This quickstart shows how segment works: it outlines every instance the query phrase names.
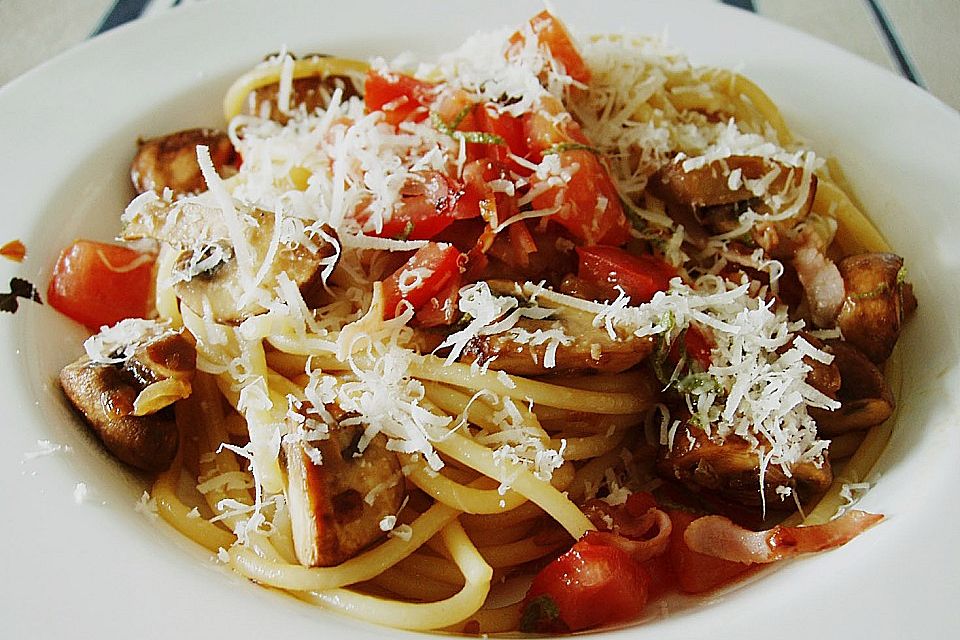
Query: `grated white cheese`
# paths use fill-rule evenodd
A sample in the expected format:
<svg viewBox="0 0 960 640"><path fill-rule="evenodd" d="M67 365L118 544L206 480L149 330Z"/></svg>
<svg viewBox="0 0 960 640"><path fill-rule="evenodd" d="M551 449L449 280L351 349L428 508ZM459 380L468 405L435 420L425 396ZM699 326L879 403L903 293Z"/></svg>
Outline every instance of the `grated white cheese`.
<svg viewBox="0 0 960 640"><path fill-rule="evenodd" d="M24 453L22 457L23 461L29 461L38 458L53 455L59 453L70 453L73 448L67 445L44 439L37 440L38 450Z"/></svg>
<svg viewBox="0 0 960 640"><path fill-rule="evenodd" d="M94 364L115 364L124 362L134 356L137 350L145 347L158 340L177 333L169 323L162 322L155 320L133 319L126 319L119 322L112 327L102 327L99 333L87 339L83 345L87 355Z"/></svg>

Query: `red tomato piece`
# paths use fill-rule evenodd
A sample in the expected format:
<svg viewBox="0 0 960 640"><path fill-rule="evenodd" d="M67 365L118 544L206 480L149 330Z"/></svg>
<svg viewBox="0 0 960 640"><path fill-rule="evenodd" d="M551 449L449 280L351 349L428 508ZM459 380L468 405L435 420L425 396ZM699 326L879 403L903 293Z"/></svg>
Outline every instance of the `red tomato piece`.
<svg viewBox="0 0 960 640"><path fill-rule="evenodd" d="M544 111L528 113L522 116L522 121L524 140L529 151L528 156L531 161L539 163L542 159L542 153L558 145L570 144L590 146L590 142L577 122L563 110L562 105L557 101L545 98L543 102Z"/></svg>
<svg viewBox="0 0 960 640"><path fill-rule="evenodd" d="M436 113L444 125L452 127L453 131L470 132L482 131L478 123L476 114L480 111L467 93L461 90L449 91L444 92L441 98L436 103L440 106L435 106ZM489 145L475 142L466 142L466 157L468 161L478 160L486 157Z"/></svg>
<svg viewBox="0 0 960 640"><path fill-rule="evenodd" d="M501 223L519 211L515 197L500 191L494 191L489 184L492 180L508 180L507 172L504 166L494 160L482 159L467 164L463 170L464 191L462 196L454 207L453 214L456 219L465 219L480 216L489 223Z"/></svg>
<svg viewBox="0 0 960 640"><path fill-rule="evenodd" d="M692 551L683 540L684 530L699 516L681 511L671 511L669 513L673 527L668 552L672 567L681 591L690 594L697 594L710 591L735 581L751 569L753 565L724 560Z"/></svg>
<svg viewBox="0 0 960 640"><path fill-rule="evenodd" d="M677 578L675 576L669 552L668 552L652 558L641 563L642 568L645 570L649 577L648 590L648 602L655 600L667 593L675 592L677 588Z"/></svg>
<svg viewBox="0 0 960 640"><path fill-rule="evenodd" d="M525 609L520 631L551 632L577 631L637 618L647 603L649 575L628 553L615 547L590 544L582 541L577 543L567 552L552 562L537 574L525 599Z"/></svg>
<svg viewBox="0 0 960 640"><path fill-rule="evenodd" d="M638 517L644 515L650 508L658 508L658 503L651 493L643 491L639 491L633 493L629 496L624 504L624 509L629 516Z"/></svg>
<svg viewBox="0 0 960 640"><path fill-rule="evenodd" d="M146 317L150 311L154 276L155 256L120 246L78 239L74 244L62 251L56 264L47 292L48 301L55 309L95 331L106 325L112 325L124 319Z"/></svg>
<svg viewBox="0 0 960 640"><path fill-rule="evenodd" d="M435 85L421 81L406 75L397 73L388 73L384 75L372 68L366 75L364 101L369 112L380 110L384 112L386 121L394 126L406 120L420 122L429 116L429 106L433 101L436 90Z"/></svg>
<svg viewBox="0 0 960 640"><path fill-rule="evenodd" d="M586 84L590 81L590 72L579 53L568 31L561 21L550 13L545 10L530 19L529 24L538 41L539 45L548 49L553 58L563 66L567 74L576 81ZM506 55L515 55L522 47L525 41L524 29L513 34L510 39L511 45Z"/></svg>
<svg viewBox="0 0 960 640"><path fill-rule="evenodd" d="M714 344L706 330L692 323L684 334L684 348L688 357L698 364L703 371L707 371L712 363L712 351Z"/></svg>
<svg viewBox="0 0 960 640"><path fill-rule="evenodd" d="M413 174L401 190L401 201L389 220L384 222L379 232L371 231L372 235L396 239L425 240L431 239L448 226L456 219L454 212L458 201L463 194L461 187L452 179L439 172L430 171Z"/></svg>
<svg viewBox="0 0 960 640"><path fill-rule="evenodd" d="M617 247L605 246L577 247L579 259L578 276L582 279L608 289L609 294L616 295L615 287L619 285L634 303L648 302L657 291L664 291L668 289L670 280L678 275L676 269L661 259L651 255L635 255Z"/></svg>
<svg viewBox="0 0 960 640"><path fill-rule="evenodd" d="M462 255L453 245L434 243L430 243L420 249L401 267L392 275L383 282L383 292L385 303L385 319L391 319L402 311L401 302L409 303L415 310L419 310L433 298L440 296L450 281L460 276L461 272Z"/></svg>
<svg viewBox="0 0 960 640"><path fill-rule="evenodd" d="M524 220L520 220L507 227L513 262L523 268L528 267L530 262L530 254L535 253L538 249L537 245Z"/></svg>
<svg viewBox="0 0 960 640"><path fill-rule="evenodd" d="M566 228L580 244L589 245L601 244L610 245L623 245L629 238L629 223L623 211L617 190L599 159L590 151L577 149L559 152L561 168L572 170L572 176L565 184L552 187L533 199L534 209L546 209L559 205L559 210L549 218Z"/></svg>
<svg viewBox="0 0 960 640"><path fill-rule="evenodd" d="M495 135L503 139L505 144L499 145L487 145L487 156L507 167L509 171L520 176L528 176L532 171L513 160L511 154L525 159L529 152L524 131L524 125L522 120L501 111L494 104L486 104L474 110L478 130Z"/></svg>
<svg viewBox="0 0 960 640"><path fill-rule="evenodd" d="M451 325L458 319L460 314L458 306L459 294L462 278L459 273L455 277L451 278L444 288L417 310L414 317L414 321L417 326L425 328Z"/></svg>

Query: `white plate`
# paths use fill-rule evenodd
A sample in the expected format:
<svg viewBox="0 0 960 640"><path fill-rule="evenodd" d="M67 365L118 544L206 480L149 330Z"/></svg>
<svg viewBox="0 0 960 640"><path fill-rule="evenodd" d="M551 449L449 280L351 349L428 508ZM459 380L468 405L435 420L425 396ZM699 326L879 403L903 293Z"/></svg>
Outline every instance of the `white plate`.
<svg viewBox="0 0 960 640"><path fill-rule="evenodd" d="M955 636L960 629L960 564L953 539L960 525L955 492L960 483L958 300L960 296L960 119L955 112L913 86L830 45L721 5L624 2L558 4L560 14L580 34L609 31L663 32L697 63L741 68L780 104L789 123L822 153L838 156L871 215L908 264L921 306L902 339L905 380L899 424L879 467L881 478L862 506L887 514L888 520L842 549L796 562L703 608L609 637L695 637L721 629L723 637L807 638L812 634L882 638ZM136 138L202 124L220 125L220 100L231 79L282 44L295 51L325 51L354 57L391 56L408 49L427 57L453 47L472 31L520 23L543 6L535 0L492 5L481 2L288 3L269 12L253 0L227 2L206 2L123 27L73 50L0 90L0 243L20 237L30 252L22 266L0 260L0 286L17 274L45 287L58 250L77 237L110 238L128 196L126 171ZM351 633L354 638L383 638L385 631L308 608L291 599L249 584L210 561L208 555L165 526L133 511L144 482L117 466L77 425L52 380L60 366L77 356L83 332L47 307L24 302L20 314L0 316L0 498L4 513L0 534L0 633L6 637L71 637L81 632L100 637L256 637L247 633ZM26 461L41 439L69 446L70 451ZM80 481L90 489L87 501L77 504L73 492Z"/></svg>

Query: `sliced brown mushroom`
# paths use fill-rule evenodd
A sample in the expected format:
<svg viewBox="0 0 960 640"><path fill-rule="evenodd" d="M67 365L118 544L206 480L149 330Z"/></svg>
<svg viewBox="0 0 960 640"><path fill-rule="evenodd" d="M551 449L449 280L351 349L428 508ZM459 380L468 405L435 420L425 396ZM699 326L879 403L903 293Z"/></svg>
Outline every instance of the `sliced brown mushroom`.
<svg viewBox="0 0 960 640"><path fill-rule="evenodd" d="M342 101L362 94L362 85L359 89L353 77L334 75L332 76L314 76L292 79L287 112L281 110L279 104L279 83L274 83L256 89L247 97L246 110L248 114L263 117L285 125L288 121L290 113L302 107L308 113L312 113L319 108L327 108L334 92L338 87L342 92Z"/></svg>
<svg viewBox="0 0 960 640"><path fill-rule="evenodd" d="M128 221L122 236L128 240L150 237L166 243L178 252L174 267L174 290L183 303L198 315L212 314L215 321L225 324L238 324L249 317L267 311L260 299L244 299L248 283L269 257L272 261L259 283L259 287L268 293L278 288L282 275L290 279L298 288L305 301L312 306L323 292L322 274L332 270L339 255L336 233L325 224L319 231L309 233L297 243L274 246L276 217L274 213L258 209L240 210L237 217L252 265L251 273L241 274L239 260L220 210L194 202L177 203L172 206L160 202L146 205Z"/></svg>
<svg viewBox="0 0 960 640"><path fill-rule="evenodd" d="M802 360L810 369L805 378L806 383L830 398L836 399L841 386L841 372L835 361L825 363L805 355ZM807 332L801 332L797 334L819 351L831 352L826 343ZM778 353L784 353L793 346L795 339L791 339L788 343L779 349Z"/></svg>
<svg viewBox="0 0 960 640"><path fill-rule="evenodd" d="M805 185L803 169L758 156L730 156L687 171L683 167L683 162L671 162L651 177L648 187L652 193L666 202L670 214L686 227L693 240L702 239L703 230L712 235L729 233L737 229L740 217L748 208L760 214L774 213L800 202L798 210L789 220L773 223L759 223L751 230L752 240L776 257L792 254L793 244L789 231L808 216L813 204L817 183L817 177L811 174ZM746 186L745 181L760 180L776 171L764 193L758 196ZM738 184L731 184L730 175L739 170L741 179Z"/></svg>
<svg viewBox="0 0 960 640"><path fill-rule="evenodd" d="M170 406L174 401L189 396L196 363L196 349L182 335L160 326L151 329L146 321L125 321L97 336L105 338L96 344L107 348L95 361L88 355L65 367L60 373L60 384L71 403L85 418L87 423L111 453L127 464L146 471L161 471L169 466L176 452L178 441L178 432ZM119 343L111 336L111 332L124 341Z"/></svg>
<svg viewBox="0 0 960 640"><path fill-rule="evenodd" d="M685 425L678 429L671 447L661 447L657 466L658 472L666 477L678 480L693 491L705 491L739 504L758 507L765 497L766 509L795 508L794 500L786 501L777 492L778 487L789 487L801 503L826 490L832 481L832 472L827 459L820 465L805 463L793 466L789 478L778 465L770 465L765 469L763 481L763 497L760 491L760 465L758 453L748 442L734 435L720 441L709 437L703 430L691 425Z"/></svg>
<svg viewBox="0 0 960 640"><path fill-rule="evenodd" d="M611 338L606 329L593 326L595 315L572 307L549 304L540 299L538 306L555 310L550 317L543 319L521 318L512 328L497 334L475 337L467 344L460 359L467 363L477 362L493 370L500 370L517 375L538 375L562 373L605 372L620 372L635 366L649 356L655 346L655 337L649 336L640 338L619 329L615 338ZM497 295L517 297L525 305L524 293L516 283L504 281L488 281L491 291ZM547 366L551 355L555 366Z"/></svg>
<svg viewBox="0 0 960 640"><path fill-rule="evenodd" d="M897 341L907 312L916 307L911 288L904 283L903 258L891 253L864 253L843 258L837 265L845 285L845 298L836 321L846 341L853 345L875 363L882 363L888 358Z"/></svg>
<svg viewBox="0 0 960 640"><path fill-rule="evenodd" d="M836 395L842 406L838 410L830 411L813 407L808 410L817 422L819 435L834 436L851 431L865 429L883 422L892 414L895 404L893 395L883 374L878 367L856 348L842 341L831 341L826 349L834 355L833 364L837 367L840 375L840 385Z"/></svg>
<svg viewBox="0 0 960 640"><path fill-rule="evenodd" d="M327 439L309 442L297 441L283 443L283 460L287 475L287 501L291 517L295 549L299 562L305 566L333 566L344 562L386 535L381 523L385 518L398 514L405 495L405 483L398 456L387 448L387 440L381 433L373 438L361 452L357 448L364 430L361 425L345 426L330 424Z"/></svg>
<svg viewBox="0 0 960 640"><path fill-rule="evenodd" d="M138 150L131 165L131 180L135 189L139 194L150 190L162 195L165 188L170 188L175 197L200 193L207 189L196 156L196 147L200 144L209 148L213 164L220 176L226 178L236 173L238 157L227 134L218 130L195 128L144 140L138 141Z"/></svg>

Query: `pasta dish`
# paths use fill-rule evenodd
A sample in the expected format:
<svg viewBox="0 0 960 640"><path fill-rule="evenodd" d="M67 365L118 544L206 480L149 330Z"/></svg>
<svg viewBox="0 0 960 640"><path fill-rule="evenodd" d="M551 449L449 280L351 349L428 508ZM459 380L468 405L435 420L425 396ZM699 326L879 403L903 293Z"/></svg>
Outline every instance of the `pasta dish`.
<svg viewBox="0 0 960 640"><path fill-rule="evenodd" d="M120 245L81 240L63 251L47 293L52 306L91 329L82 357L61 371L60 385L92 431L119 460L154 478L146 502L169 523L249 580L379 624L414 630L573 632L651 617L666 597L711 593L784 558L841 546L883 518L848 507L886 441L896 402L883 372L905 320L917 307L903 264L861 212L838 167L792 135L772 101L745 76L697 66L656 38L597 35L579 42L546 10L519 27L475 36L436 61L357 61L323 55L272 54L235 81L224 98L225 130L192 129L140 141L130 172L136 195L121 217Z"/></svg>

